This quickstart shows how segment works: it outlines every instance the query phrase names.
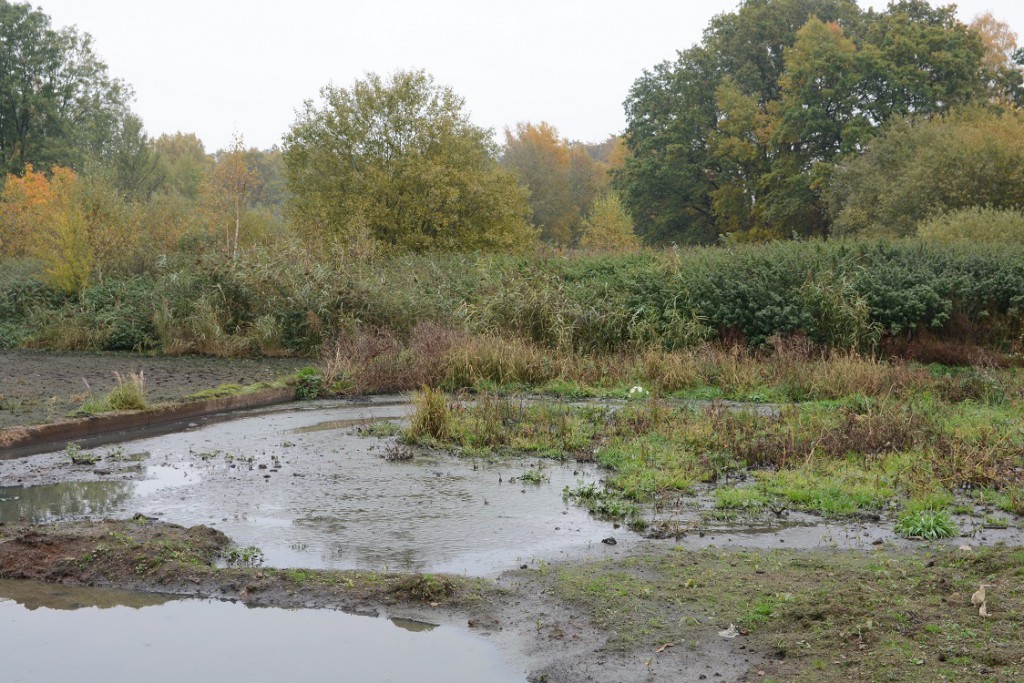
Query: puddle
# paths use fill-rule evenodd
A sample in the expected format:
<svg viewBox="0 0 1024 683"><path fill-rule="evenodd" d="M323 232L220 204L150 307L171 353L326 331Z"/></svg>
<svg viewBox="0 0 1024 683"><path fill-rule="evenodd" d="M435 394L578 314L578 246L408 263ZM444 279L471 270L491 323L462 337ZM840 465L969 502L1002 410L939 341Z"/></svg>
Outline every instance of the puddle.
<svg viewBox="0 0 1024 683"><path fill-rule="evenodd" d="M73 468L61 452L0 462L0 481L18 480L31 484L35 474L57 471L60 476L100 477L103 481L77 481L0 488L0 521L51 521L68 518L127 517L139 512L181 525L207 524L224 532L241 546L259 546L268 565L280 567L351 568L491 574L540 558L548 559L601 547L601 538L628 534L562 500L562 488L599 480L597 470L574 463L541 462L546 480L539 485L514 481L539 461L526 458L494 463L442 454L416 454L412 461L391 462L381 457L393 441L358 434L355 426L374 421L405 418L408 404L382 404L358 406L343 405L257 415L121 445L123 452L147 451L151 456L143 463L119 463L107 457L94 468Z"/></svg>
<svg viewBox="0 0 1024 683"><path fill-rule="evenodd" d="M353 680L368 683L403 681L450 683L489 681L497 683L525 682L526 676L509 666L490 642L459 629L406 620L377 618L324 610L289 610L274 608L250 608L238 603L164 597L18 581L0 581L0 642L4 643L3 672L4 683L68 680L102 681L133 683L141 678L152 683L209 680L259 682Z"/></svg>

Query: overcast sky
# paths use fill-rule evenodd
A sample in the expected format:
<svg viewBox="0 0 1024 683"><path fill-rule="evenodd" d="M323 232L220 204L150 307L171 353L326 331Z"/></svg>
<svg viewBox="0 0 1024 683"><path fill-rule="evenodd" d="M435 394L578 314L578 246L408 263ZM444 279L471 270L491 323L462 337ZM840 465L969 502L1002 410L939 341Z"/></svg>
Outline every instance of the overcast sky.
<svg viewBox="0 0 1024 683"><path fill-rule="evenodd" d="M278 143L295 118L295 110L329 81L345 87L368 72L389 73L397 69L425 69L465 98L474 123L501 131L519 121L547 121L572 140L599 141L625 128L622 103L632 83L645 70L696 43L712 15L737 8L738 0L518 0L501 3L478 0L365 0L360 2L320 0L40 0L56 26L75 25L95 38L95 50L114 74L136 89L135 109L142 117L151 136L178 130L197 133L210 151L227 146L236 131L250 145L265 148ZM961 19L967 21L987 9L1024 35L1024 3L1019 0L965 0L959 3ZM886 1L860 3L884 9Z"/></svg>

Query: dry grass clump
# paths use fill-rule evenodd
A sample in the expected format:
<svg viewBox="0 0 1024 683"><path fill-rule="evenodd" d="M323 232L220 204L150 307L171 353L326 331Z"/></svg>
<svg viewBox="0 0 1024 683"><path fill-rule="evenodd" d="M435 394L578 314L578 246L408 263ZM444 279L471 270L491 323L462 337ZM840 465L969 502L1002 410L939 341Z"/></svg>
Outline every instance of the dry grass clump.
<svg viewBox="0 0 1024 683"><path fill-rule="evenodd" d="M468 338L464 333L430 322L424 322L416 325L404 340L390 330L382 328L362 329L341 334L323 349L320 361L327 386L339 382L354 394L401 392L424 386L436 386L444 380L447 373L448 357L452 350L465 344Z"/></svg>
<svg viewBox="0 0 1024 683"><path fill-rule="evenodd" d="M417 441L427 439L443 441L451 437L453 433L451 408L444 391L424 386L413 398L414 412L410 419L410 424L407 435L410 440Z"/></svg>
<svg viewBox="0 0 1024 683"><path fill-rule="evenodd" d="M80 410L87 413L97 413L128 410L146 410L149 406L146 396L145 380L143 370L136 373L130 372L125 375L115 371L117 385L103 398L87 401Z"/></svg>
<svg viewBox="0 0 1024 683"><path fill-rule="evenodd" d="M767 417L750 412L730 410L720 405L709 406L704 412L719 446L749 466L781 469L822 458L838 459L854 453L869 457L894 452L902 452L933 439L933 430L927 418L911 408L894 403L883 402L860 413L846 406L833 413L801 411L797 406L788 407L775 416Z"/></svg>

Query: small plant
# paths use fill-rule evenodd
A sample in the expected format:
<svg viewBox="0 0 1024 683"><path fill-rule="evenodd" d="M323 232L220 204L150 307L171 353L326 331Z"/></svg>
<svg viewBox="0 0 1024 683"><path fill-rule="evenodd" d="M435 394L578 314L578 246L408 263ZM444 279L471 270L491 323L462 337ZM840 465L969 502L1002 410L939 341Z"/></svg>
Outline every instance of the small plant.
<svg viewBox="0 0 1024 683"><path fill-rule="evenodd" d="M550 479L549 475L546 474L541 467L536 467L523 472L518 478L519 482L539 485Z"/></svg>
<svg viewBox="0 0 1024 683"><path fill-rule="evenodd" d="M101 457L91 452L83 452L80 446L76 443L67 443L65 453L74 465L93 465L100 461Z"/></svg>
<svg viewBox="0 0 1024 683"><path fill-rule="evenodd" d="M901 536L908 538L917 538L925 540L933 540L952 537L959 533L958 527L945 510L935 510L921 509L904 513L898 520L894 528L895 532Z"/></svg>
<svg viewBox="0 0 1024 683"><path fill-rule="evenodd" d="M300 400L314 400L325 395L326 391L326 386L323 375L316 368L308 367L299 370L296 375L296 398Z"/></svg>
<svg viewBox="0 0 1024 683"><path fill-rule="evenodd" d="M570 500L584 507L593 514L612 520L623 520L629 518L638 518L639 510L636 504L627 501L617 494L599 489L593 484L584 484L571 489L567 485L563 490L563 499Z"/></svg>
<svg viewBox="0 0 1024 683"><path fill-rule="evenodd" d="M115 372L117 386L107 395L106 400L111 410L144 410L149 406L145 396L146 395L145 380L143 371L137 373L130 373L126 376Z"/></svg>
<svg viewBox="0 0 1024 683"><path fill-rule="evenodd" d="M1004 529L1008 528L1009 524L1008 520L1004 517L1000 517L992 515L985 515L983 523L983 527L991 529Z"/></svg>
<svg viewBox="0 0 1024 683"><path fill-rule="evenodd" d="M257 567L262 565L264 561L264 554L261 549L255 546L248 546L244 547L234 547L229 550L225 559L228 565L234 567Z"/></svg>
<svg viewBox="0 0 1024 683"><path fill-rule="evenodd" d="M136 410L146 410L149 406L146 396L144 372L123 374L118 372L114 373L118 384L104 397L87 401L80 410L85 413L99 413L115 411Z"/></svg>
<svg viewBox="0 0 1024 683"><path fill-rule="evenodd" d="M628 398L632 400L639 400L644 399L649 397L649 391L643 387L638 385L631 388L628 393Z"/></svg>
<svg viewBox="0 0 1024 683"><path fill-rule="evenodd" d="M386 438L401 435L402 428L396 423L388 420L371 423L357 428L356 431L359 436Z"/></svg>
<svg viewBox="0 0 1024 683"><path fill-rule="evenodd" d="M425 602L436 602L454 595L456 586L452 580L446 577L427 573L410 575L402 578L391 587L390 592L403 594L408 598Z"/></svg>

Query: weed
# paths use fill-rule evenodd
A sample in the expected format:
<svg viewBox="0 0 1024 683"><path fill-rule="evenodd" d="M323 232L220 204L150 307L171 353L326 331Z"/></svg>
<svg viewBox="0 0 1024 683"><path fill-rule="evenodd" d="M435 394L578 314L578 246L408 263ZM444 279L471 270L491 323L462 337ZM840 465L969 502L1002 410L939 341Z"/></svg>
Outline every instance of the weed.
<svg viewBox="0 0 1024 683"><path fill-rule="evenodd" d="M900 516L895 525L894 531L901 536L908 538L917 538L925 540L933 540L952 537L959 533L959 529L945 510L925 510L909 511Z"/></svg>
<svg viewBox="0 0 1024 683"><path fill-rule="evenodd" d="M639 507L634 503L628 502L614 492L599 489L593 484L586 484L571 488L567 486L563 489L563 498L581 505L593 514L612 520L623 520L629 518L637 518L639 514Z"/></svg>
<svg viewBox="0 0 1024 683"><path fill-rule="evenodd" d="M549 475L544 472L542 467L539 465L535 468L528 469L518 476L518 480L523 483L538 485L550 480Z"/></svg>
<svg viewBox="0 0 1024 683"><path fill-rule="evenodd" d="M428 573L429 574L415 574L403 577L396 582L391 588L391 592L401 594L408 599L416 600L429 603L438 602L444 599L452 597L455 593L456 587L455 583L447 577Z"/></svg>
<svg viewBox="0 0 1024 683"><path fill-rule="evenodd" d="M257 567L262 565L264 561L264 554L261 549L255 546L247 546L245 547L234 547L228 550L225 558L226 562L229 566L240 567Z"/></svg>
<svg viewBox="0 0 1024 683"><path fill-rule="evenodd" d="M81 408L82 413L98 413L128 410L146 410L149 406L146 397L145 379L143 371L137 373L131 372L126 375L116 372L115 376L117 384L107 395L100 399L87 401Z"/></svg>
<svg viewBox="0 0 1024 683"><path fill-rule="evenodd" d="M769 503L769 499L761 489L750 487L735 487L731 488L719 488L715 490L715 501L716 507L729 510L737 510L760 511Z"/></svg>
<svg viewBox="0 0 1024 683"><path fill-rule="evenodd" d="M308 367L299 370L296 374L295 382L296 390L296 398L300 400L314 400L323 397L326 393L326 387L324 377L317 368Z"/></svg>
<svg viewBox="0 0 1024 683"><path fill-rule="evenodd" d="M983 525L985 528L996 529L1004 529L1008 528L1009 524L1008 520L1004 517L1000 517L991 515L986 515L983 521Z"/></svg>
<svg viewBox="0 0 1024 683"><path fill-rule="evenodd" d="M93 465L97 463L101 460L100 456L92 452L86 452L82 450L79 444L70 441L65 448L65 454L70 460L73 465Z"/></svg>
<svg viewBox="0 0 1024 683"><path fill-rule="evenodd" d="M411 418L407 434L408 439L415 441L427 438L442 441L449 438L453 434L451 408L443 391L424 386L413 398L415 410Z"/></svg>
<svg viewBox="0 0 1024 683"><path fill-rule="evenodd" d="M373 422L356 428L356 431L360 436L386 438L397 436L402 433L402 428L395 422L387 420Z"/></svg>

